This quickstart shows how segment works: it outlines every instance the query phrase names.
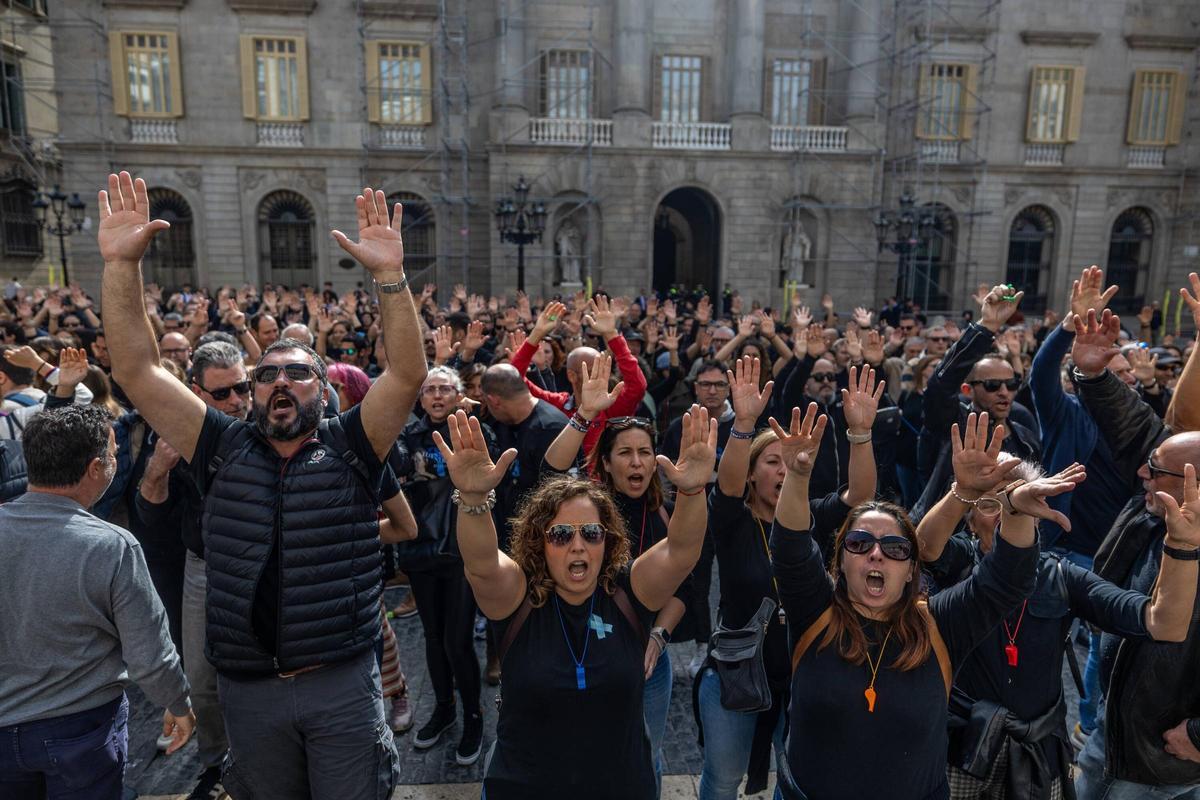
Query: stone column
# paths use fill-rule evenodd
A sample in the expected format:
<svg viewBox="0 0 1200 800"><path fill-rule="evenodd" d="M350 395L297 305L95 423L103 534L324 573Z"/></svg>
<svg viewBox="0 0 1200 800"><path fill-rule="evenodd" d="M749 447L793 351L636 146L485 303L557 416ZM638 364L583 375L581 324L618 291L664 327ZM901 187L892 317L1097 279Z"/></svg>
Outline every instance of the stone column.
<svg viewBox="0 0 1200 800"><path fill-rule="evenodd" d="M613 78L615 82L615 103L612 114L613 122L613 144L618 147L649 147L651 140L650 108L651 64L650 32L652 25L652 9L649 0L616 0L614 7Z"/></svg>
<svg viewBox="0 0 1200 800"><path fill-rule="evenodd" d="M499 89L491 115L490 129L493 141L528 141L529 112L526 103L526 84L532 85L530 78L536 65L526 65L525 36L525 0L496 0L497 30L495 74Z"/></svg>
<svg viewBox="0 0 1200 800"><path fill-rule="evenodd" d="M732 17L732 45L729 61L730 115L732 146L735 150L766 150L769 143L769 125L764 115L763 102L765 14L765 0L733 0L729 6Z"/></svg>
<svg viewBox="0 0 1200 800"><path fill-rule="evenodd" d="M849 5L851 39L847 47L848 74L847 81L846 122L852 126L873 120L875 113L876 98L879 93L879 30L881 7L879 0L854 0Z"/></svg>

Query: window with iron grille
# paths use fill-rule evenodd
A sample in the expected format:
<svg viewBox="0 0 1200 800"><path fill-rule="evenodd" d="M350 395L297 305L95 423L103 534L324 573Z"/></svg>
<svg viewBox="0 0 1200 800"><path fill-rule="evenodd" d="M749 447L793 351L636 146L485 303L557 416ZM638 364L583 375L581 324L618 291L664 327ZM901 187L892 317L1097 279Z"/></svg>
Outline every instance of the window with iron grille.
<svg viewBox="0 0 1200 800"><path fill-rule="evenodd" d="M591 60L589 51L573 50L550 50L543 53L541 59L541 112L543 116L553 118L586 119L591 117L592 88L591 79Z"/></svg>
<svg viewBox="0 0 1200 800"><path fill-rule="evenodd" d="M184 198L176 192L166 188L154 188L148 192L151 219L165 219L172 227L161 232L152 239L144 260L144 269L148 278L168 289L180 287L185 284L196 285L195 264L196 260L193 242L193 220L190 206Z"/></svg>
<svg viewBox="0 0 1200 800"><path fill-rule="evenodd" d="M698 122L701 118L703 67L703 59L699 56L666 55L661 58L661 97L660 120L666 122Z"/></svg>
<svg viewBox="0 0 1200 800"><path fill-rule="evenodd" d="M406 271L411 275L415 275L434 266L436 262L436 227L434 213L428 202L419 195L408 192L398 192L388 196L388 208L393 209L396 202L403 204L403 214L401 232L404 244Z"/></svg>
<svg viewBox="0 0 1200 800"><path fill-rule="evenodd" d="M314 237L315 233L315 216L311 204L301 195L292 191L279 191L265 197L259 208L259 219L261 259L268 282L283 284L294 288L303 283L313 284L315 263Z"/></svg>
<svg viewBox="0 0 1200 800"><path fill-rule="evenodd" d="M43 254L42 230L32 204L35 196L34 186L23 182L15 182L0 191L0 224L3 236L3 252L5 256L16 257L37 257Z"/></svg>

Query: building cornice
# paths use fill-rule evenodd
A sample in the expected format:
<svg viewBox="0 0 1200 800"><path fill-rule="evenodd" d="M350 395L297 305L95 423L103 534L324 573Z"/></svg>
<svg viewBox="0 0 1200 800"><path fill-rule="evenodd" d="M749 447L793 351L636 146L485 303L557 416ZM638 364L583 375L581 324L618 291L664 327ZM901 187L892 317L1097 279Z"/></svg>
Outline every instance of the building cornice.
<svg viewBox="0 0 1200 800"><path fill-rule="evenodd" d="M1045 46L1076 47L1089 47L1101 37L1098 32L1085 31L1022 30L1019 35L1025 45Z"/></svg>
<svg viewBox="0 0 1200 800"><path fill-rule="evenodd" d="M979 26L959 25L947 23L935 23L928 26L915 26L914 31L915 36L919 40L979 43L985 42L995 29L993 26Z"/></svg>
<svg viewBox="0 0 1200 800"><path fill-rule="evenodd" d="M243 13L301 14L307 15L312 13L316 5L316 0L227 0L230 9L236 12Z"/></svg>
<svg viewBox="0 0 1200 800"><path fill-rule="evenodd" d="M1192 36L1157 34L1126 34L1125 39L1129 47L1133 49L1180 50L1189 51L1200 47L1200 37Z"/></svg>
<svg viewBox="0 0 1200 800"><path fill-rule="evenodd" d="M437 20L439 16L439 3L428 0L361 0L361 13L367 17L382 17L407 20L420 19Z"/></svg>
<svg viewBox="0 0 1200 800"><path fill-rule="evenodd" d="M104 0L104 5L109 8L164 9L162 10L177 9L182 9L186 4L188 0Z"/></svg>

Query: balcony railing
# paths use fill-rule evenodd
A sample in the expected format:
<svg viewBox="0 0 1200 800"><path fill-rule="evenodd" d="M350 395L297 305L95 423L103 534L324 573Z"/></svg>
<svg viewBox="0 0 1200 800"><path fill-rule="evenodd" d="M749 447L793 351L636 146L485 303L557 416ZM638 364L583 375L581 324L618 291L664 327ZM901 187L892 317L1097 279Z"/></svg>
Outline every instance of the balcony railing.
<svg viewBox="0 0 1200 800"><path fill-rule="evenodd" d="M847 148L848 128L833 126L782 126L772 125L770 135L770 147L773 152L845 152Z"/></svg>
<svg viewBox="0 0 1200 800"><path fill-rule="evenodd" d="M1065 144L1055 143L1030 143L1025 146L1024 164L1028 166L1062 166L1064 160Z"/></svg>
<svg viewBox="0 0 1200 800"><path fill-rule="evenodd" d="M1127 167L1134 168L1160 169L1165 166L1166 146L1130 146L1127 152Z"/></svg>
<svg viewBox="0 0 1200 800"><path fill-rule="evenodd" d="M378 137L379 147L389 149L424 149L426 145L426 127L414 125L399 125L389 124L378 126Z"/></svg>
<svg viewBox="0 0 1200 800"><path fill-rule="evenodd" d="M960 159L960 148L961 142L957 140L925 140L920 142L920 158L927 163L946 164L957 164Z"/></svg>
<svg viewBox="0 0 1200 800"><path fill-rule="evenodd" d="M530 123L530 142L537 144L562 145L578 145L590 143L595 146L610 146L612 142L612 121L603 119L577 118L531 118Z"/></svg>
<svg viewBox="0 0 1200 800"><path fill-rule="evenodd" d="M726 123L696 122L654 122L652 132L652 146L656 148L677 149L721 150L730 150L731 140L731 126Z"/></svg>
<svg viewBox="0 0 1200 800"><path fill-rule="evenodd" d="M304 147L305 123L274 123L260 122L257 126L257 143L261 146L284 147Z"/></svg>
<svg viewBox="0 0 1200 800"><path fill-rule="evenodd" d="M173 119L130 119L130 134L131 142L139 144L178 144L177 122Z"/></svg>

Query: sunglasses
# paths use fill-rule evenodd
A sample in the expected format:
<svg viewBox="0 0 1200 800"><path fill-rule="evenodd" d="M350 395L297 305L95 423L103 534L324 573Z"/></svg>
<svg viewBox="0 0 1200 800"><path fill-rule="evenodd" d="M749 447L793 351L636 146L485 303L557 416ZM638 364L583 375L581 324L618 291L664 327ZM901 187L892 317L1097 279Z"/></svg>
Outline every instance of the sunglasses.
<svg viewBox="0 0 1200 800"><path fill-rule="evenodd" d="M574 524L559 524L551 526L546 532L546 540L551 544L557 546L566 546L573 541L577 529L587 544L596 544L604 541L607 532L603 525L599 523Z"/></svg>
<svg viewBox="0 0 1200 800"><path fill-rule="evenodd" d="M926 337L928 341L937 342L945 342L949 341L949 336L930 336Z"/></svg>
<svg viewBox="0 0 1200 800"><path fill-rule="evenodd" d="M886 535L882 537L877 537L870 532L855 529L848 532L843 539L843 547L847 552L857 555L865 555L870 553L878 543L884 556L892 560L905 561L912 559L913 555L913 544L909 539L898 535Z"/></svg>
<svg viewBox="0 0 1200 800"><path fill-rule="evenodd" d="M612 429L616 431L621 431L636 427L648 430L653 430L653 424L651 420L643 417L628 416L610 418L606 422L606 429Z"/></svg>
<svg viewBox="0 0 1200 800"><path fill-rule="evenodd" d="M709 390L721 390L729 387L729 383L726 381L696 381L695 385L698 389Z"/></svg>
<svg viewBox="0 0 1200 800"><path fill-rule="evenodd" d="M261 384L273 383L282 371L288 380L292 382L305 382L317 376L315 368L309 364L298 363L283 365L264 365L255 369L253 377L254 382Z"/></svg>
<svg viewBox="0 0 1200 800"><path fill-rule="evenodd" d="M828 372L824 373L811 373L809 378L817 382L827 382L831 383L836 382L837 374L833 372Z"/></svg>
<svg viewBox="0 0 1200 800"><path fill-rule="evenodd" d="M344 356L354 356L357 352L356 348L351 347L347 348L340 349L340 354Z"/></svg>
<svg viewBox="0 0 1200 800"><path fill-rule="evenodd" d="M984 390L990 393L998 392L1002 385L1011 392L1015 392L1021 387L1022 383L1020 378L1014 377L1006 380L996 379L990 379L970 381L968 385L975 386L982 386Z"/></svg>
<svg viewBox="0 0 1200 800"><path fill-rule="evenodd" d="M1182 473L1164 469L1155 465L1154 460L1154 455L1152 452L1147 460L1146 465L1150 475L1151 481L1162 475L1168 475L1181 478L1187 477Z"/></svg>
<svg viewBox="0 0 1200 800"><path fill-rule="evenodd" d="M205 387L197 382L196 385L211 396L214 400L221 401L227 400L233 391L242 396L249 394L251 387L250 381L243 381L227 387L211 390Z"/></svg>

